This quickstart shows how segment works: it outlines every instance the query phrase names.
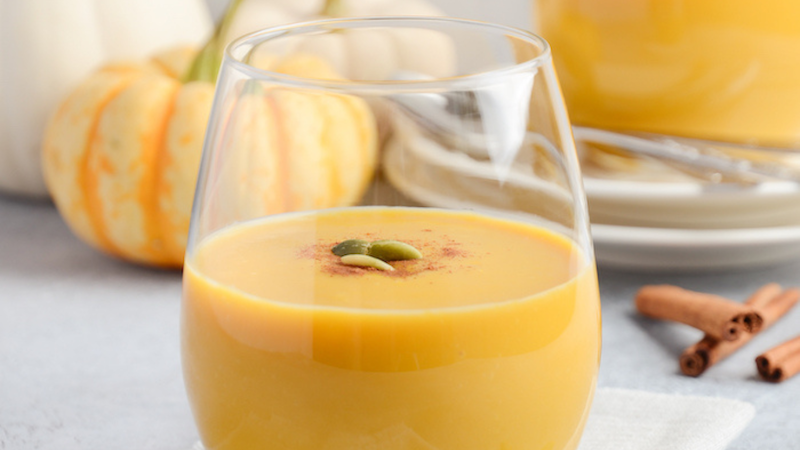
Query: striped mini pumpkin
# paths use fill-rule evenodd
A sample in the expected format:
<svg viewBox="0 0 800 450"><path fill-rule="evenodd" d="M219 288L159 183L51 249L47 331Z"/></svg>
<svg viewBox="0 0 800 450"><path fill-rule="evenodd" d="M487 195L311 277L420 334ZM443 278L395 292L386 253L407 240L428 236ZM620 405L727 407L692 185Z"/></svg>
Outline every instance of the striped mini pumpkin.
<svg viewBox="0 0 800 450"><path fill-rule="evenodd" d="M46 184L62 217L79 238L105 252L136 263L164 267L180 267L184 256L196 179L215 86L201 81L182 83L180 77L190 65L194 52L180 48L157 56L144 64L110 65L89 76L59 107L47 127L43 147L43 166ZM249 122L261 125L235 131L234 137L251 143L247 151L259 158L249 158L246 173L251 178L246 186L264 193L258 211L248 213L263 214L346 205L358 202L374 172L377 148L375 119L365 102L354 97L273 90L261 92L259 102L245 98L234 108L252 116ZM320 62L307 63L289 61L277 70L300 76L314 76ZM317 159L312 165L307 162L312 155Z"/></svg>

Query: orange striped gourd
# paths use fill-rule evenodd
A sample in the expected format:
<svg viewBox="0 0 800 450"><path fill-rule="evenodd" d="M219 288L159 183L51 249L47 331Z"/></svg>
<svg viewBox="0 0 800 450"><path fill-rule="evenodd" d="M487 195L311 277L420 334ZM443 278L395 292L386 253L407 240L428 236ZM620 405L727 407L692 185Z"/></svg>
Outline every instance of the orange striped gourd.
<svg viewBox="0 0 800 450"><path fill-rule="evenodd" d="M184 256L197 173L214 90L213 83L202 81L182 83L179 78L187 69L195 53L186 49L164 53L143 64L112 64L91 75L58 107L46 130L43 147L43 166L46 184L62 217L78 237L104 252L145 265L180 267ZM251 178L249 186L263 193L259 214L348 205L358 201L373 173L377 151L376 127L371 111L364 101L353 97L267 90L258 104L270 107L255 110L244 100L236 108L252 116L251 122L261 125L238 131L240 136L251 135L249 142L263 143L248 150L260 156L251 160L247 173L265 175ZM319 60L309 64L288 61L282 71L301 76L314 76L310 71L321 70ZM316 164L304 163L304 158L316 157Z"/></svg>

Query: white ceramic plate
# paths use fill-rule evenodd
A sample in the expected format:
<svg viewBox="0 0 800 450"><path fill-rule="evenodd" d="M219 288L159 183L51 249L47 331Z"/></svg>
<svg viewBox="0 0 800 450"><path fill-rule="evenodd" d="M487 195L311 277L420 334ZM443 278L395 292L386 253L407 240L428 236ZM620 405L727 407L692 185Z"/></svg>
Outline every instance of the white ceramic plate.
<svg viewBox="0 0 800 450"><path fill-rule="evenodd" d="M649 228L594 224L592 229L597 261L601 267L612 267L630 270L677 271L681 272L739 269L770 265L800 259L800 226L776 227L748 229L704 230Z"/></svg>
<svg viewBox="0 0 800 450"><path fill-rule="evenodd" d="M612 180L585 177L584 184L593 223L641 227L709 229L744 229L766 227L800 226L800 185L792 182L769 182L746 186L731 184L706 185L692 182L651 182Z"/></svg>
<svg viewBox="0 0 800 450"><path fill-rule="evenodd" d="M589 203L596 254L598 263L605 266L640 270L719 270L772 264L800 257L800 186L786 182L764 183L747 187L735 185L714 185L710 187L691 182L656 183L585 178L585 186ZM468 177L473 171L487 169L468 158L457 158L434 147L421 151L398 152L399 144L393 141L386 146L383 164L384 173L390 183L403 194L416 201L427 205L486 208L493 204L502 205L504 198L475 180L491 179L493 174ZM562 193L548 190L536 183L537 178L514 173L515 183L528 188L522 191L538 194L525 198L523 203L538 206L569 201ZM617 223L598 220L598 214L613 218Z"/></svg>

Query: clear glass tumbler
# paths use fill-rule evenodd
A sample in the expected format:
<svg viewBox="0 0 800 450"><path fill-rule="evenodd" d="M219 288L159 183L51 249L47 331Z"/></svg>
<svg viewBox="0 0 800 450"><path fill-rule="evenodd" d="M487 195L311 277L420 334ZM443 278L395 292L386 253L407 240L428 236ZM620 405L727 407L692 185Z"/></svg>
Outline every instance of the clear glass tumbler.
<svg viewBox="0 0 800 450"><path fill-rule="evenodd" d="M443 18L370 18L320 21L266 30L238 39L225 52L203 155L185 264L182 315L182 351L186 388L204 447L209 450L298 449L440 449L574 449L578 444L596 383L600 345L599 297L586 206L574 145L547 43L528 32L485 23Z"/></svg>

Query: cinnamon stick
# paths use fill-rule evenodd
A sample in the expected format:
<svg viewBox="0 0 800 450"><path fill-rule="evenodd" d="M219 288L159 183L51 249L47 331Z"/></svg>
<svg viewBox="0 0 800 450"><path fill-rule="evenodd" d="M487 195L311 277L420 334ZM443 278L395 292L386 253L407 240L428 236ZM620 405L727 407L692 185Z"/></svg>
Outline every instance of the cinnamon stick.
<svg viewBox="0 0 800 450"><path fill-rule="evenodd" d="M699 376L707 369L730 355L743 346L753 338L755 333L743 334L737 341L721 341L709 335L704 336L699 342L686 349L680 357L680 368L683 373L690 376ZM759 288L745 303L749 306L753 307L762 319L761 330L765 330L771 326L791 309L800 299L800 289L789 289L783 292L778 284L772 283Z"/></svg>
<svg viewBox="0 0 800 450"><path fill-rule="evenodd" d="M790 378L800 372L800 335L771 349L756 358L756 363L757 369L762 378L771 382L780 382Z"/></svg>
<svg viewBox="0 0 800 450"><path fill-rule="evenodd" d="M751 332L756 332L762 327L762 318L749 306L726 299L716 295L696 292L669 285L660 285L656 286L646 286L640 289L635 299L637 308L640 313L655 318L677 321L694 327L717 339L729 341L736 340L744 331Z"/></svg>
<svg viewBox="0 0 800 450"><path fill-rule="evenodd" d="M752 294L744 303L755 309L757 312L761 309L769 305L778 296L784 292L781 286L777 283L770 283L761 287ZM793 292L797 289L790 289L786 292Z"/></svg>

